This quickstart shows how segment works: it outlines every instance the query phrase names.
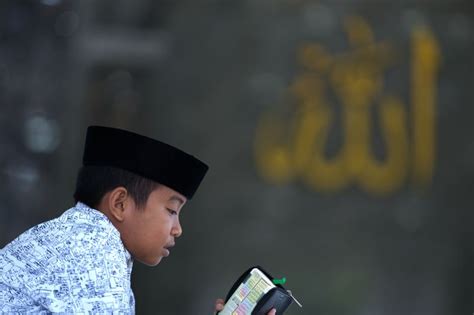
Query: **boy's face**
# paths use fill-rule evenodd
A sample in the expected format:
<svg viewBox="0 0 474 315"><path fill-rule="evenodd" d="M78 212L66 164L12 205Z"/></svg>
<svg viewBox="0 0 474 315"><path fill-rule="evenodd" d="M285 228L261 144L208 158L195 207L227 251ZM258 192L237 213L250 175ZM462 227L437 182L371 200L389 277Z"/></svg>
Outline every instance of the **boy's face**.
<svg viewBox="0 0 474 315"><path fill-rule="evenodd" d="M151 193L144 208L142 209L137 208L134 202L127 203L128 209L124 213L125 218L123 227L121 230L121 237L124 244L127 249L135 259L147 265L154 266L158 264L162 258L168 256L170 249L175 243L175 238L179 237L182 233L182 228L179 221L179 216L181 209L186 202L186 197L163 185L161 185Z"/></svg>

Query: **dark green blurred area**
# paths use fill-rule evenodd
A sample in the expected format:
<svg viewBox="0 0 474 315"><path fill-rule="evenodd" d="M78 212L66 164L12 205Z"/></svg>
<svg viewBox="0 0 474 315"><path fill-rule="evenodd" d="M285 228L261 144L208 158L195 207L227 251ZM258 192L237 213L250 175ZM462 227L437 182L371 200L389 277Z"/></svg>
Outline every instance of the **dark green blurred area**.
<svg viewBox="0 0 474 315"><path fill-rule="evenodd" d="M287 277L287 286L304 306L301 310L292 304L287 315L395 315L404 314L457 315L474 313L474 237L473 233L474 135L472 96L474 65L474 3L469 0L429 0L409 1L361 0L314 1L310 0L198 1L136 1L2 0L0 10L0 247L33 225L57 216L72 205L72 195L87 125L100 124L128 129L171 143L207 162L211 168L195 198L186 205L182 214L183 235L169 257L154 269L135 263L133 282L138 314L211 314L215 298L224 297L235 279L250 266L260 264L277 277ZM439 46L439 68L435 77L433 174L422 188L413 183L414 166L408 163L404 169L407 173L400 185L384 194L374 194L353 183L331 192L304 183L304 172L279 184L263 176L256 160L255 142L262 116L274 112L291 128L294 105L288 98L288 91L304 70L298 59L299 48L308 43L318 43L332 56L344 56L350 51L348 35L343 22L349 17L359 17L371 28L376 42L390 42L396 61L384 74L383 93L397 96L402 102L408 124L405 131L414 134L411 112L413 92L411 54L413 29L429 30ZM380 161L387 157L382 124L375 108L370 121L375 124L371 141L374 154ZM325 156L335 157L344 140L341 118L335 118L326 147ZM345 107L334 94L328 101L335 117L341 117ZM410 153L427 144L410 142Z"/></svg>

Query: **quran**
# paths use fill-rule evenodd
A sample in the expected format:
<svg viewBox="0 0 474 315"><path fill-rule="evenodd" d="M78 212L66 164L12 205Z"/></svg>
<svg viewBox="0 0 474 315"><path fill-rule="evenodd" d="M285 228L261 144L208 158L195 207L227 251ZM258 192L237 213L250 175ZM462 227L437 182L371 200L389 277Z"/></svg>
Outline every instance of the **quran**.
<svg viewBox="0 0 474 315"><path fill-rule="evenodd" d="M251 268L242 274L240 278L235 283L230 290L226 298L226 302L223 310L218 313L218 315L266 315L274 307L277 311L278 315L282 314L290 305L294 301L301 306L297 300L292 296L291 291L287 291L282 285L286 279L284 278L281 280L275 279L260 267L256 266Z"/></svg>

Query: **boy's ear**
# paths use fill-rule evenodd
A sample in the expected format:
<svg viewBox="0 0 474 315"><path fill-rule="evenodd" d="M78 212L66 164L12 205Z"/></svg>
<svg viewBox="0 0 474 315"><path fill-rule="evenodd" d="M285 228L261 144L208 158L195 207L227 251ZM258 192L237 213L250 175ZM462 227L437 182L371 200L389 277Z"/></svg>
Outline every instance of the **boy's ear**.
<svg viewBox="0 0 474 315"><path fill-rule="evenodd" d="M111 215L119 222L123 222L125 215L125 210L130 199L130 196L126 188L122 187L118 187L110 192L108 200L108 204Z"/></svg>

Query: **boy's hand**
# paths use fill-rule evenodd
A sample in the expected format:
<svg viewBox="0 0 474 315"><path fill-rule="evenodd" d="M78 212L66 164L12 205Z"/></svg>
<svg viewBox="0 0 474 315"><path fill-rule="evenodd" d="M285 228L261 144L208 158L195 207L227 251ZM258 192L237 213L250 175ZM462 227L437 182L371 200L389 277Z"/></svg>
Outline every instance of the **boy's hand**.
<svg viewBox="0 0 474 315"><path fill-rule="evenodd" d="M223 310L225 302L223 299L217 299L215 303L215 312L219 312L219 311ZM276 309L272 309L266 314L269 315L276 315Z"/></svg>

